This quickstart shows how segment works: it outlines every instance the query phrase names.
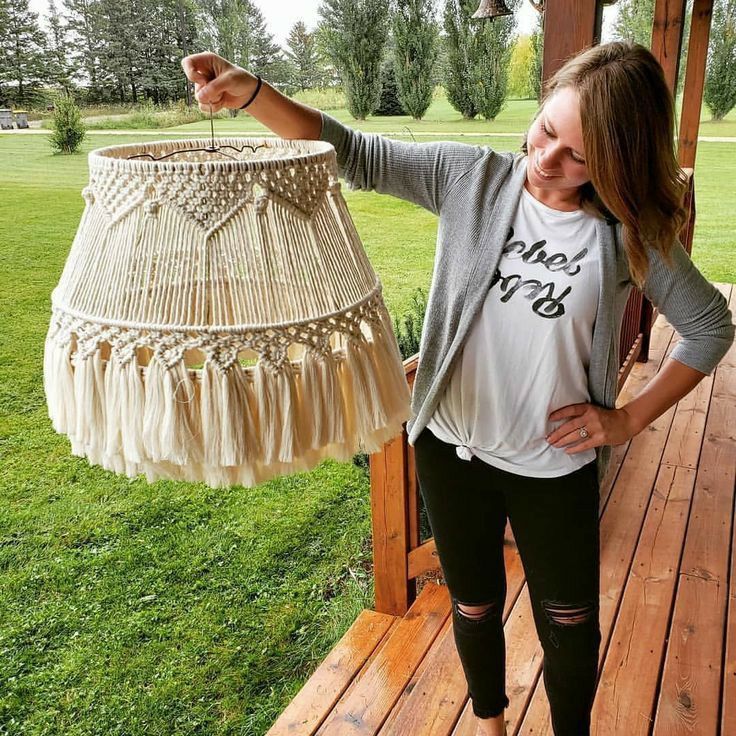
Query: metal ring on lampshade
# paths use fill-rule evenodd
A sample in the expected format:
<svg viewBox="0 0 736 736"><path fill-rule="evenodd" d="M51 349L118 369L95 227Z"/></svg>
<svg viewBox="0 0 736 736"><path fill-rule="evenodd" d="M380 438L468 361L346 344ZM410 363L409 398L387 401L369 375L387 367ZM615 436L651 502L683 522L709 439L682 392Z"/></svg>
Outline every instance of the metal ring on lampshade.
<svg viewBox="0 0 736 736"><path fill-rule="evenodd" d="M86 205L58 286L52 292L52 314L44 352L44 386L53 427L70 438L72 453L120 474L205 482L211 486L252 485L279 475L310 469L326 457L348 460L358 451L377 452L385 442L399 434L410 415L410 392L380 282L368 260L341 193L334 146L322 141L222 138L216 143L242 151L233 159L202 150L203 141L194 139L110 146L89 153L90 183L82 190ZM166 160L129 159L147 153Z"/></svg>

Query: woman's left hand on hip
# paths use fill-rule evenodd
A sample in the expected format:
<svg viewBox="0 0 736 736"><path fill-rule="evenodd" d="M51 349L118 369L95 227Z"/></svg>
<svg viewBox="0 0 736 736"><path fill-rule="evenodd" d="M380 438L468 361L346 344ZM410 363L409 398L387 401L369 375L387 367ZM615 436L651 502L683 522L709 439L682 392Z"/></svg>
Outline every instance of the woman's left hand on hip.
<svg viewBox="0 0 736 736"><path fill-rule="evenodd" d="M604 445L621 445L638 433L633 424L632 418L625 409L609 409L589 403L581 403L566 406L556 410L549 415L549 421L567 420L548 435L546 440L555 447L566 447L565 452L571 454ZM587 432L587 437L581 436L581 427Z"/></svg>

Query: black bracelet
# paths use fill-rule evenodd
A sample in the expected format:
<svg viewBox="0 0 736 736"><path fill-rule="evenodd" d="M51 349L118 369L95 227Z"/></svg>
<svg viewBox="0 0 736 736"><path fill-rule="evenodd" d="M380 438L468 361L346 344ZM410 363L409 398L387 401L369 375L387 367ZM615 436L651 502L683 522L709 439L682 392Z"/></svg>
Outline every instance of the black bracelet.
<svg viewBox="0 0 736 736"><path fill-rule="evenodd" d="M247 108L255 99L259 92L261 88L262 82L261 76L257 74L257 85L255 91L247 102L238 109L242 109L240 110Z"/></svg>

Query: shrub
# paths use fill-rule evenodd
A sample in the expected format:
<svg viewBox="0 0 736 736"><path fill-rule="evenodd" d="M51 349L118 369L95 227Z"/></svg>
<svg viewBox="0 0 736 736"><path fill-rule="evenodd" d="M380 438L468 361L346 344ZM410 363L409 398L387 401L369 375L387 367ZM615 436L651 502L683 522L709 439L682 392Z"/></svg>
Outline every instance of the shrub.
<svg viewBox="0 0 736 736"><path fill-rule="evenodd" d="M400 322L397 317L393 317L394 331L402 358L405 360L418 353L427 305L427 296L423 289L417 288L411 297L412 305L409 312L405 313Z"/></svg>
<svg viewBox="0 0 736 736"><path fill-rule="evenodd" d="M167 128L195 122L209 118L208 114L202 113L196 105L188 107L184 99L164 106L157 106L149 100L147 100L127 110L127 114L123 116L112 116L88 122L88 129L154 129ZM227 109L214 114L216 118L226 117L228 113Z"/></svg>
<svg viewBox="0 0 736 736"><path fill-rule="evenodd" d="M314 88L296 92L292 98L305 104L324 111L346 109L346 101L344 91L338 87L325 87L323 88Z"/></svg>
<svg viewBox="0 0 736 736"><path fill-rule="evenodd" d="M70 154L75 152L81 144L86 134L86 129L81 119L80 111L73 98L67 95L60 98L56 101L52 124L53 132L49 138L52 148L58 152Z"/></svg>

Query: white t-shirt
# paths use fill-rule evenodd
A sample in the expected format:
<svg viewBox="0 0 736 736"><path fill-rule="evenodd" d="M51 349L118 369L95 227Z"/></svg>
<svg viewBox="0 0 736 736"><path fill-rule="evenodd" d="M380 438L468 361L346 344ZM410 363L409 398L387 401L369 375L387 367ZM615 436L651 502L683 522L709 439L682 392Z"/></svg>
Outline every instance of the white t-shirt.
<svg viewBox="0 0 736 736"><path fill-rule="evenodd" d="M599 291L599 272L595 218L584 211L560 211L543 204L523 188L505 247L481 311L474 321L443 394L427 426L441 440L456 445L458 457L468 460L474 455L489 464L509 472L536 477L556 477L572 472L597 458L593 448L568 455L563 447L555 448L546 441L546 435L568 420L548 421L549 413L570 404L590 401L587 376Z"/></svg>

